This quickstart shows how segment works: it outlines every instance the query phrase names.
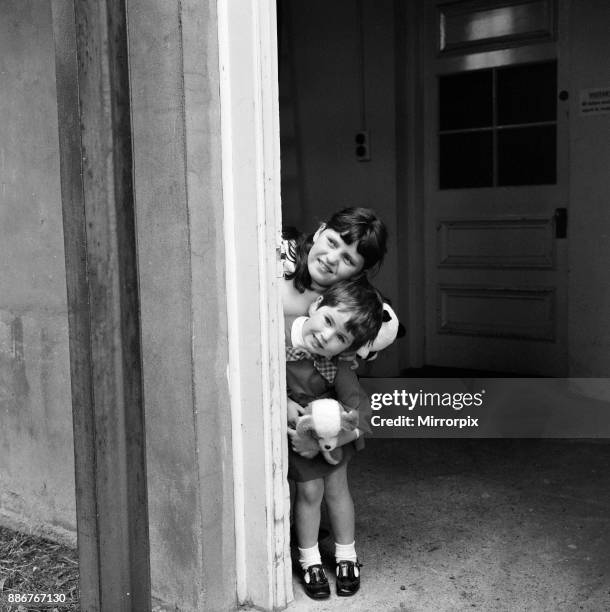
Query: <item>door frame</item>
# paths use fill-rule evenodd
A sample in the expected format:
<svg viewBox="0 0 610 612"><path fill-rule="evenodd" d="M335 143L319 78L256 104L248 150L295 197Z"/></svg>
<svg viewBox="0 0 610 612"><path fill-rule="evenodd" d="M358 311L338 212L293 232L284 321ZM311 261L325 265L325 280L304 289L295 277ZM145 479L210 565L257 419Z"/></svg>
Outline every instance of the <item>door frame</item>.
<svg viewBox="0 0 610 612"><path fill-rule="evenodd" d="M425 0L410 2L397 1L395 5L396 41L396 116L397 194L396 217L399 238L404 236L406 261L404 266L399 266L397 289L401 312L400 317L407 330L407 336L400 342L399 369L420 368L425 364L425 254L424 230L425 226L424 177L425 167L424 150L423 101L424 65L422 24Z"/></svg>
<svg viewBox="0 0 610 612"><path fill-rule="evenodd" d="M279 284L282 272L279 256L281 239L280 160L277 30L275 0L246 3L217 0L220 80L223 199L224 203L229 356L228 373L232 419L237 598L239 604L249 604L265 609L284 608L292 598L292 577L289 546L289 494L287 482L286 406L283 316Z"/></svg>

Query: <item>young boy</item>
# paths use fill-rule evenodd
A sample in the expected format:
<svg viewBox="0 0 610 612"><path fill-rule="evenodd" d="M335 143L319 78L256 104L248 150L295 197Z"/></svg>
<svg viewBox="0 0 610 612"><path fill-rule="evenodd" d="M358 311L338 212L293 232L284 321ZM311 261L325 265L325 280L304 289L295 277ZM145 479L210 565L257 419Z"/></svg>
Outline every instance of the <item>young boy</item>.
<svg viewBox="0 0 610 612"><path fill-rule="evenodd" d="M341 431L338 445L342 447L343 456L338 466L329 465L318 452L318 444L312 437L301 437L290 426L289 468L288 477L296 482L294 513L300 563L305 590L311 598L322 599L330 596L330 588L321 561L318 543L321 502L324 497L335 540L336 580L337 595L352 596L360 587L359 565L355 547L355 522L354 507L347 480L347 465L354 452L365 446L360 431L370 432L367 421L370 411L369 398L360 386L350 361L337 358L341 353L354 351L376 337L382 322L383 302L378 292L364 279L338 282L311 304L308 317L286 317L286 367L289 423L294 423L302 412L301 408L316 399L331 397L337 399L347 411L356 410L359 416L358 426L354 431Z"/></svg>

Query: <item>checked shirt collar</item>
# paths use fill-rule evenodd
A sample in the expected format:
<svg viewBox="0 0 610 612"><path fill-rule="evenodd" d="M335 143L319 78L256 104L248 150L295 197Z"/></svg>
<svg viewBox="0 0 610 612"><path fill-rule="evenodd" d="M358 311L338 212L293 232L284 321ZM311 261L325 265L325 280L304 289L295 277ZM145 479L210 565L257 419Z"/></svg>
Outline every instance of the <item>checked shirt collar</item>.
<svg viewBox="0 0 610 612"><path fill-rule="evenodd" d="M286 347L286 361L298 361L302 359L309 359L313 361L314 366L323 378L333 385L337 370L337 367L333 361L326 357L313 354L308 351L304 348L303 335L303 326L308 317L302 316L295 319L292 326L291 333L291 339L292 347Z"/></svg>

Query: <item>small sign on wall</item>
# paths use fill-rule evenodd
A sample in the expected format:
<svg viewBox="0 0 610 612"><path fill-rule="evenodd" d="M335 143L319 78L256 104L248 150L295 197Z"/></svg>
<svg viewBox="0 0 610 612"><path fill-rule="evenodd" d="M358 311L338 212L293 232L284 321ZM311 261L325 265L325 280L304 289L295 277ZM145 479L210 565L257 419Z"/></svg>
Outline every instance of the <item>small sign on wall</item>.
<svg viewBox="0 0 610 612"><path fill-rule="evenodd" d="M605 88L601 88L585 89L580 91L580 114L588 116L610 113L610 87Z"/></svg>

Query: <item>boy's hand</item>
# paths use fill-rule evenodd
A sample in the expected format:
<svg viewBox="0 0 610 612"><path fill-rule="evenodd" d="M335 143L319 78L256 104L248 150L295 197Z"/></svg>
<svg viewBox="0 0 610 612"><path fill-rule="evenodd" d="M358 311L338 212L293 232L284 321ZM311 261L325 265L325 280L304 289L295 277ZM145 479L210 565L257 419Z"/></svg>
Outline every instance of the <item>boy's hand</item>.
<svg viewBox="0 0 610 612"><path fill-rule="evenodd" d="M299 417L304 413L304 409L299 404L288 398L287 401L287 423L295 425Z"/></svg>
<svg viewBox="0 0 610 612"><path fill-rule="evenodd" d="M300 436L295 429L288 427L287 431L290 439L292 450L303 457L308 459L312 458L318 454L319 450L317 442L309 436Z"/></svg>

